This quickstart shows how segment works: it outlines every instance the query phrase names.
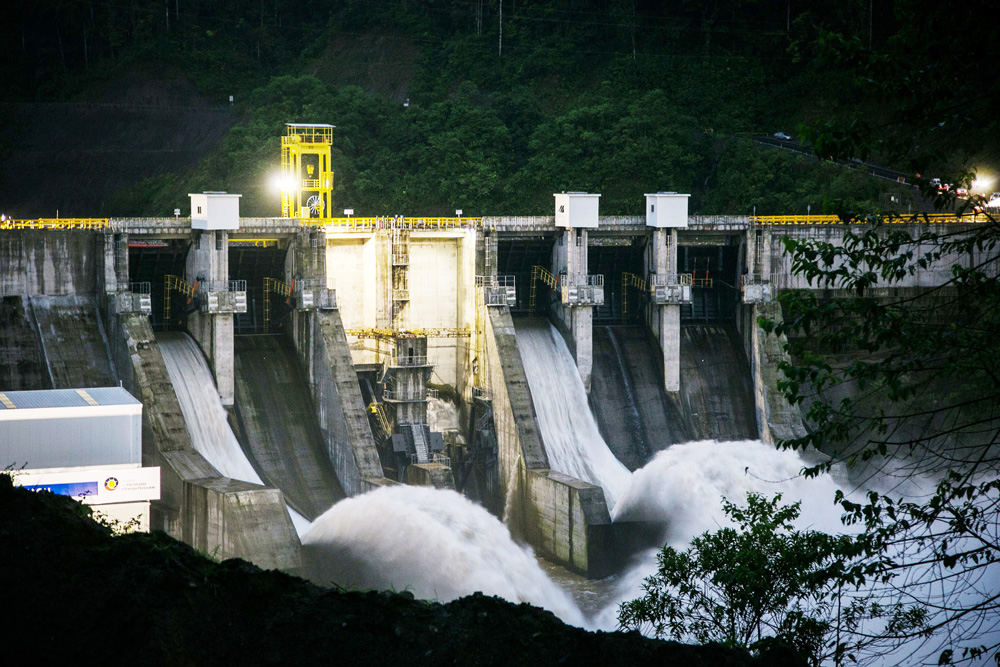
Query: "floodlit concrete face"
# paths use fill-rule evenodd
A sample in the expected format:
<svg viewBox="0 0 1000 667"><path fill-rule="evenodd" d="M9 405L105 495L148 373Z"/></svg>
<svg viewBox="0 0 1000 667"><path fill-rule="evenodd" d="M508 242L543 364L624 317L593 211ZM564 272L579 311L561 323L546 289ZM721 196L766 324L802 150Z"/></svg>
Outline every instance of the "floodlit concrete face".
<svg viewBox="0 0 1000 667"><path fill-rule="evenodd" d="M354 236L346 238L339 235L327 237L327 286L335 290L344 326L348 328L357 328L374 325L365 322L374 322L374 256L371 235L364 237Z"/></svg>
<svg viewBox="0 0 1000 667"><path fill-rule="evenodd" d="M475 316L475 230L422 231L412 230L408 237L407 289L409 296L398 322L398 328L472 330ZM330 234L327 243L327 284L336 291L339 309L345 328L392 328L390 305L392 291L391 244L386 233L360 233L356 234ZM471 339L460 337L430 337L428 341L428 362L434 366L432 382L463 386L470 361ZM373 341L352 345L352 353L355 363L371 363L377 361Z"/></svg>

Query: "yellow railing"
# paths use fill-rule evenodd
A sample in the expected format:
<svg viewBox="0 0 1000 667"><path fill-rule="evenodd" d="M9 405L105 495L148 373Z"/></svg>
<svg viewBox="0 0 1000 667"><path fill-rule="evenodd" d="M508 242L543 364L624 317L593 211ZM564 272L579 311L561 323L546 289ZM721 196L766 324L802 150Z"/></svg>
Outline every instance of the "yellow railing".
<svg viewBox="0 0 1000 667"><path fill-rule="evenodd" d="M329 232L337 232L361 230L386 229L432 230L447 229L480 228L483 219L474 217L402 217L385 216L383 217L347 217L324 219L300 218L300 224L314 226L325 226Z"/></svg>
<svg viewBox="0 0 1000 667"><path fill-rule="evenodd" d="M532 269L532 273L530 289L529 304L529 311L533 313L535 308L536 298L536 284L539 279L547 285L553 290L557 289L558 285L558 281L556 277L543 267L535 265Z"/></svg>
<svg viewBox="0 0 1000 667"><path fill-rule="evenodd" d="M188 283L183 279L175 275L167 274L164 278L164 322L168 323L170 319L171 301L171 293L174 289L186 297L189 304L195 294L197 286L197 282L193 285Z"/></svg>
<svg viewBox="0 0 1000 667"><path fill-rule="evenodd" d="M628 272L622 272L622 323L626 322L628 309L628 287L634 287L644 294L647 292L648 288L646 280L635 274Z"/></svg>
<svg viewBox="0 0 1000 667"><path fill-rule="evenodd" d="M380 440L384 440L392 435L392 428L391 423L387 415L383 403L373 402L368 405L368 411L374 416L377 427L382 433L376 435Z"/></svg>
<svg viewBox="0 0 1000 667"><path fill-rule="evenodd" d="M269 277L265 277L263 283L263 319L264 331L269 332L271 314L270 301L270 292L287 298L291 296L292 287L282 281Z"/></svg>
<svg viewBox="0 0 1000 667"><path fill-rule="evenodd" d="M473 335L470 329L448 328L432 328L402 329L398 330L383 328L346 328L345 334L364 339L374 339L388 341L394 340L398 337L413 336L421 336L429 338L463 338Z"/></svg>
<svg viewBox="0 0 1000 667"><path fill-rule="evenodd" d="M42 218L24 220L6 219L0 222L0 229L106 229L109 225L109 220L97 218Z"/></svg>
<svg viewBox="0 0 1000 667"><path fill-rule="evenodd" d="M981 213L959 215L952 213L943 213L941 214L917 214L903 215L891 218L887 217L882 219L884 223L903 224L936 223L980 223L989 221L989 217ZM836 215L787 215L783 216L751 216L751 223L762 225L836 225L844 224L840 217ZM851 224L863 224L864 220L851 222Z"/></svg>

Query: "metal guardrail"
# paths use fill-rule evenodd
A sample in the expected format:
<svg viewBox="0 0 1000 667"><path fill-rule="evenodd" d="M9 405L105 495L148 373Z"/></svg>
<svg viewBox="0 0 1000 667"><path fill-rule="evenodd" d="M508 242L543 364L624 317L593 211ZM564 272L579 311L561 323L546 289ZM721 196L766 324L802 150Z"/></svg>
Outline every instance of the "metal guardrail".
<svg viewBox="0 0 1000 667"><path fill-rule="evenodd" d="M501 275L499 276L475 276L476 287L482 289L483 303L488 306L508 306L513 307L516 303L516 277L512 275Z"/></svg>
<svg viewBox="0 0 1000 667"><path fill-rule="evenodd" d="M691 286L693 281L692 274L688 273L677 274L676 272L671 274L653 274L651 277L651 285L654 287L659 286L680 285Z"/></svg>
<svg viewBox="0 0 1000 667"><path fill-rule="evenodd" d="M377 402L373 402L368 405L368 412L374 416L377 428L381 431L381 439L383 440L391 435L392 431L391 423L387 415L383 404Z"/></svg>
<svg viewBox="0 0 1000 667"><path fill-rule="evenodd" d="M559 281L561 287L585 286L604 287L604 274L589 274L577 273L575 274L560 274Z"/></svg>
<svg viewBox="0 0 1000 667"><path fill-rule="evenodd" d="M23 229L56 229L60 230L79 229L95 230L108 228L110 222L109 219L93 218L40 218L38 219L5 219L0 222L0 230Z"/></svg>
<svg viewBox="0 0 1000 667"><path fill-rule="evenodd" d="M443 465L450 468L451 466L451 462L450 457L435 452L431 452L428 457L429 461L421 462L418 454L410 454L410 465L417 464L435 463Z"/></svg>
<svg viewBox="0 0 1000 667"><path fill-rule="evenodd" d="M352 217L321 219L300 218L301 224L309 226L322 226L329 232L370 231L378 229L430 230L478 228L482 226L482 218L474 217L416 217L394 216L380 216L378 217Z"/></svg>
<svg viewBox="0 0 1000 667"><path fill-rule="evenodd" d="M786 216L750 216L751 224L762 225L832 225L855 224L868 224L863 220L856 220L846 224L838 215L790 215ZM912 215L889 218L883 218L882 222L889 224L915 224L928 223L975 224L989 221L989 217L981 213L966 214L961 215L945 213L943 214L924 214Z"/></svg>
<svg viewBox="0 0 1000 667"><path fill-rule="evenodd" d="M392 367L416 367L429 365L428 362L428 357L425 355L409 355L405 356L394 356L390 357L388 366Z"/></svg>

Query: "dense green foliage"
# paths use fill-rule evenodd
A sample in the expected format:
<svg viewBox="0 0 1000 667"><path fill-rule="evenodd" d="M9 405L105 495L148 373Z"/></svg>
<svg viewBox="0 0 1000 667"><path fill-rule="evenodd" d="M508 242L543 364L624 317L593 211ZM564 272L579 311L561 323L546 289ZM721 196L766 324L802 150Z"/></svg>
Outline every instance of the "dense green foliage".
<svg viewBox="0 0 1000 667"><path fill-rule="evenodd" d="M181 76L194 82L208 102L223 103L233 94L242 120L219 149L189 172L157 175L106 203L103 215L168 214L189 191L221 189L242 193L245 214L272 215L277 211L277 194L268 188L269 174L277 169L278 141L284 121L335 124L336 204L363 214L443 214L462 207L469 214L550 213L552 192L583 189L602 193L602 213L636 213L645 191L690 191L695 212L782 214L837 210L840 201L872 205L894 185L866 178L846 168L755 145L737 136L789 131L835 97L836 77L817 76L813 45L824 26L884 42L896 28L890 11L858 0L825 7L787 6L769 1L663 4L637 1L547 1L443 3L427 0L399 3L280 0L257 4L135 0L120 3L47 0L0 9L0 24L10 56L2 65L9 100L91 100L127 72L151 78Z"/></svg>

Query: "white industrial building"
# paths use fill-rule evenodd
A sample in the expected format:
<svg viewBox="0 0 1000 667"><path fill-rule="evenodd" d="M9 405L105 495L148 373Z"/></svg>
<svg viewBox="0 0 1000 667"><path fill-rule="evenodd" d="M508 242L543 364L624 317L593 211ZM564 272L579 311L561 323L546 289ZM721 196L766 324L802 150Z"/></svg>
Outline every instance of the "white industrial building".
<svg viewBox="0 0 1000 667"><path fill-rule="evenodd" d="M121 523L132 523L137 529L148 530L150 502L160 498L160 469L155 467L143 468L141 458L142 404L121 387L0 392L0 467L12 469L15 485L73 497L96 508L102 514Z"/></svg>

